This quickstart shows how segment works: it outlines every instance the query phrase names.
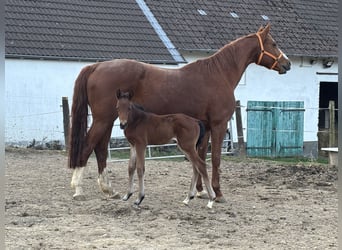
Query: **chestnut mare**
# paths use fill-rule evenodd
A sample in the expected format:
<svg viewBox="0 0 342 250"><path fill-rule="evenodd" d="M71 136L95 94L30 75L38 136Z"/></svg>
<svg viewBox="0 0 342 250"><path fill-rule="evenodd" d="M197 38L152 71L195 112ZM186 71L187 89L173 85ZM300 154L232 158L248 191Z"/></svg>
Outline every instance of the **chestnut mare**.
<svg viewBox="0 0 342 250"><path fill-rule="evenodd" d="M139 206L145 196L144 187L145 157L145 153L147 145L159 145L169 143L172 139L176 139L178 146L192 163L193 171L193 175L191 181L190 190L186 198L183 202L186 204L195 196L196 185L199 173L202 177L209 195L209 201L207 207L211 208L216 195L211 186L205 163L199 156L196 148L203 138L205 130L203 123L196 119L183 114L157 115L153 113L145 112L142 108L131 102L133 95L133 91L125 92L117 90L117 110L120 122L120 128L124 129L124 133L130 144L130 157L128 170L129 176L129 180L128 193L123 197L123 201L127 201L133 193L133 177L136 169L139 180L139 191L138 198L134 204Z"/></svg>
<svg viewBox="0 0 342 250"><path fill-rule="evenodd" d="M202 121L205 125L206 131L203 141L198 150L201 158L205 159L210 135L212 144L212 186L216 194L216 201L224 201L219 182L221 146L225 134L227 123L235 109L235 102L234 91L243 73L249 64L255 63L283 74L290 69L290 62L286 55L279 49L270 34L270 23L266 27L260 28L257 32L240 38L224 46L213 55L205 59L201 59L177 69L166 69L133 60L120 59L92 64L82 69L75 82L72 109L72 119L69 150L69 167L74 169L71 185L75 190L74 199L84 199L82 188L82 179L84 168L91 153L95 150L98 166L98 182L102 191L113 196L113 190L106 169L107 150L114 120L118 118L115 95L118 89L134 92L133 101L141 105L150 112L158 114L166 114L183 113ZM89 130L87 132L88 104L91 110L93 121ZM197 183L197 190L200 194L203 189L200 177Z"/></svg>

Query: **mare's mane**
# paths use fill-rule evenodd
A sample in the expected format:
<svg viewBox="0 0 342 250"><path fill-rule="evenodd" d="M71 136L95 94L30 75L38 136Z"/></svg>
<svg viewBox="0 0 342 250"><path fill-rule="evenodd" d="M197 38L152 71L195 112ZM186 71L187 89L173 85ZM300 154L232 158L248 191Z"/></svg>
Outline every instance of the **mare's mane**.
<svg viewBox="0 0 342 250"><path fill-rule="evenodd" d="M251 34L238 38L225 45L218 50L212 55L201 59L199 59L191 63L184 66L184 68L189 68L194 66L199 68L204 67L209 70L209 72L213 73L221 70L226 71L229 65L233 65L238 62L239 58L235 57L237 56L236 49L236 45L242 40L255 37L255 34Z"/></svg>

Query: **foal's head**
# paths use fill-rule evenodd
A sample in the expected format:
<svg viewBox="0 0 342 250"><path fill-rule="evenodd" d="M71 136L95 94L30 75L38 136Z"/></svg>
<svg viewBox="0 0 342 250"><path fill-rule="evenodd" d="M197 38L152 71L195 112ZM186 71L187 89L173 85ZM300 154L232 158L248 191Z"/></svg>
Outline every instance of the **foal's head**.
<svg viewBox="0 0 342 250"><path fill-rule="evenodd" d="M125 129L127 126L128 120L130 113L133 107L133 105L130 101L133 95L133 93L131 92L123 92L119 89L116 94L117 94L117 105L116 107L118 114L120 122L120 127L121 129Z"/></svg>
<svg viewBox="0 0 342 250"><path fill-rule="evenodd" d="M260 48L260 52L258 54L256 62L258 64L277 71L281 74L286 73L290 68L291 64L289 58L283 53L274 40L270 34L270 23L264 28L260 28L256 34L259 44Z"/></svg>

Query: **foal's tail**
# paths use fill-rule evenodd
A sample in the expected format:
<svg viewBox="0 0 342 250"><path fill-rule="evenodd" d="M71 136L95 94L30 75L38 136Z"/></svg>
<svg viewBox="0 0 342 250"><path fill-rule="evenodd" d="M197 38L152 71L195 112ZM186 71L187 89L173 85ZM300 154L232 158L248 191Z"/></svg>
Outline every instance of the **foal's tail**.
<svg viewBox="0 0 342 250"><path fill-rule="evenodd" d="M203 138L205 134L205 126L203 122L202 121L198 121L198 122L200 129L199 137L196 144L196 148L198 148L198 147L202 142Z"/></svg>
<svg viewBox="0 0 342 250"><path fill-rule="evenodd" d="M83 166L87 163L82 161L81 156L86 143L87 126L88 114L88 105L87 84L88 78L92 72L93 73L97 66L97 64L93 64L85 67L82 69L75 82L71 115L72 122L69 137L69 168L74 168Z"/></svg>

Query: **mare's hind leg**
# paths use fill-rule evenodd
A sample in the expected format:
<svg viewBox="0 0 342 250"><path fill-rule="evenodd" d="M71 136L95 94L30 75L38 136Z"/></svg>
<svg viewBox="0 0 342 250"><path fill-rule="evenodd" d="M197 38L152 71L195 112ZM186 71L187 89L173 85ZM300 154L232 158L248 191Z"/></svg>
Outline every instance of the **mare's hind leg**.
<svg viewBox="0 0 342 250"><path fill-rule="evenodd" d="M128 189L127 194L122 198L125 202L126 201L130 198L133 193L133 184L134 173L136 169L136 151L134 146L132 144L130 147L130 158L128 167L129 181Z"/></svg>
<svg viewBox="0 0 342 250"><path fill-rule="evenodd" d="M71 181L71 187L75 189L75 194L73 195L73 199L78 200L85 200L85 198L82 186L83 175L85 167L78 167L74 169Z"/></svg>
<svg viewBox="0 0 342 250"><path fill-rule="evenodd" d="M71 181L71 188L75 189L75 192L73 196L73 199L78 200L85 200L85 195L84 195L82 186L84 170L85 170L85 166L83 168L83 166L81 167L77 167L74 169ZM84 149L82 153L81 162L82 162L86 165L88 159L94 147L93 144L90 144L88 138L87 140L87 144Z"/></svg>
<svg viewBox="0 0 342 250"><path fill-rule="evenodd" d="M113 197L118 198L119 194L113 191L113 188L109 179L108 172L106 168L107 163L108 149L108 145L111 133L112 127L112 123L106 125L104 131L105 131L101 139L100 139L95 147L95 152L97 160L99 177L98 175L98 184L102 192L106 194L110 197Z"/></svg>

